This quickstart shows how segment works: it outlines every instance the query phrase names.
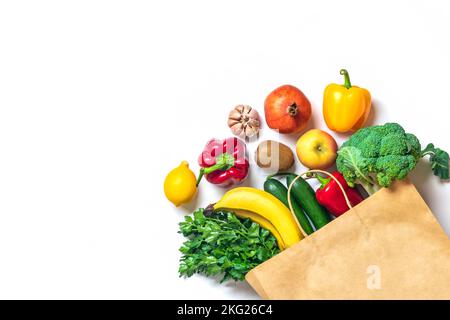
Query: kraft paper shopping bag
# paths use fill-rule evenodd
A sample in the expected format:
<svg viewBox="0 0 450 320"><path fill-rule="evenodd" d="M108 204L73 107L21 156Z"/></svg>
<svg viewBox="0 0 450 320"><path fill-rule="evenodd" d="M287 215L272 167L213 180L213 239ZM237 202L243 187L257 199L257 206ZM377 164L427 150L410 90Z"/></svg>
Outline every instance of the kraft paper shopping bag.
<svg viewBox="0 0 450 320"><path fill-rule="evenodd" d="M414 186L406 180L379 191L308 237L247 273L246 279L263 299L450 299L450 240L443 230Z"/></svg>

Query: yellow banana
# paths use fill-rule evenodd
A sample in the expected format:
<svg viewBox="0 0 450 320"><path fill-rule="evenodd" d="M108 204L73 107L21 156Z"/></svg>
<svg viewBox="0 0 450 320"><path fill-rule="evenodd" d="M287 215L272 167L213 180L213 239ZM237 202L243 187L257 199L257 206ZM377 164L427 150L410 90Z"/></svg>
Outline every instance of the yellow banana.
<svg viewBox="0 0 450 320"><path fill-rule="evenodd" d="M283 240L279 232L275 228L272 223L265 218L261 216L260 215L250 211L239 209L234 209L234 213L238 216L244 218L248 218L254 222L260 225L261 227L270 231L277 241L279 249L283 250L286 248Z"/></svg>
<svg viewBox="0 0 450 320"><path fill-rule="evenodd" d="M303 237L303 236L293 216L289 210L282 202L272 195L264 191L255 188L245 187L238 187L227 192L214 206L214 210L223 209L227 209L231 211L241 210L245 210L253 212L263 217L271 223L279 233L283 241L286 248L300 241Z"/></svg>

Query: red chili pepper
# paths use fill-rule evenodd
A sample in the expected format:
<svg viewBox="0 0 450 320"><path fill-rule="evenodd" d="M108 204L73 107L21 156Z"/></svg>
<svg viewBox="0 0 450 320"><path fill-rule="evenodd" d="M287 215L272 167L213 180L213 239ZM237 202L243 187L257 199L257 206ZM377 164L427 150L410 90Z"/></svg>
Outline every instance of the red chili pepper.
<svg viewBox="0 0 450 320"><path fill-rule="evenodd" d="M199 157L198 162L201 168L199 176L197 180L197 186L204 175L209 182L220 186L227 187L237 184L244 180L247 176L249 171L249 162L246 155L246 146L243 141L234 137L223 140L211 139L206 145L203 151Z"/></svg>
<svg viewBox="0 0 450 320"><path fill-rule="evenodd" d="M334 179L330 178L324 178L320 175L316 175L316 177L319 181L321 183L321 187L318 188L316 192L316 199L322 206L326 207L328 211L336 217L337 217L349 210L349 208L346 202L342 191L337 183ZM341 183L349 199L351 204L354 206L363 201L362 197L356 189L349 187L345 179L341 173L336 171L331 174Z"/></svg>

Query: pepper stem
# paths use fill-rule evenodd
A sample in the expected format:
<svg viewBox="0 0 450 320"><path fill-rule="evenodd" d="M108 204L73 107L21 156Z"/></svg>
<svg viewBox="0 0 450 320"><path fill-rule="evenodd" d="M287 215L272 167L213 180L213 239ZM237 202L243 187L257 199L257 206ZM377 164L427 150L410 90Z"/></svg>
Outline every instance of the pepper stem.
<svg viewBox="0 0 450 320"><path fill-rule="evenodd" d="M197 188L202 178L205 174L208 174L218 170L227 170L234 166L234 161L235 161L234 157L230 154L226 153L223 153L216 157L216 162L213 166L201 168L196 182L196 184Z"/></svg>
<svg viewBox="0 0 450 320"><path fill-rule="evenodd" d="M196 186L197 188L199 184L204 175L204 168L201 168L199 172L199 174L196 181Z"/></svg>
<svg viewBox="0 0 450 320"><path fill-rule="evenodd" d="M340 72L341 75L344 75L344 87L348 89L352 87L350 80L349 74L347 70L345 69L341 69Z"/></svg>
<svg viewBox="0 0 450 320"><path fill-rule="evenodd" d="M315 174L315 178L319 181L321 185L320 189L322 189L330 182L331 178L325 178L318 174Z"/></svg>

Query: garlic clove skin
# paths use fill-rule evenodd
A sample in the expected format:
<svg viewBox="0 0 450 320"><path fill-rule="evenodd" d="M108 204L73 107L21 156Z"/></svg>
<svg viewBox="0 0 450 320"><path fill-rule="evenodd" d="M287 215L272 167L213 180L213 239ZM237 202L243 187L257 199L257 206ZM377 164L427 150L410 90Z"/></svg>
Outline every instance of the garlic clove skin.
<svg viewBox="0 0 450 320"><path fill-rule="evenodd" d="M250 119L247 124L247 125L257 129L259 132L259 129L260 125L259 120L254 119Z"/></svg>
<svg viewBox="0 0 450 320"><path fill-rule="evenodd" d="M258 120L259 118L258 112L254 109L253 108L249 111L248 115L250 119L253 119Z"/></svg>
<svg viewBox="0 0 450 320"><path fill-rule="evenodd" d="M241 136L243 132L245 135L245 132L244 127L242 123L238 123L234 125L231 128L232 133L237 136Z"/></svg>
<svg viewBox="0 0 450 320"><path fill-rule="evenodd" d="M252 109L253 108L247 105L246 104L243 108L243 109L242 113L245 114L249 114Z"/></svg>
<svg viewBox="0 0 450 320"><path fill-rule="evenodd" d="M238 120L232 119L230 118L228 121L228 125L230 128L237 124L238 124L242 123Z"/></svg>
<svg viewBox="0 0 450 320"><path fill-rule="evenodd" d="M240 114L242 114L244 109L244 105L239 105L235 107L235 110Z"/></svg>
<svg viewBox="0 0 450 320"><path fill-rule="evenodd" d="M249 138L253 137L255 134L254 128L250 127L252 126L247 126L245 129L245 136Z"/></svg>
<svg viewBox="0 0 450 320"><path fill-rule="evenodd" d="M229 115L229 119L231 119L239 121L241 119L242 115L242 113L235 109L231 111Z"/></svg>

